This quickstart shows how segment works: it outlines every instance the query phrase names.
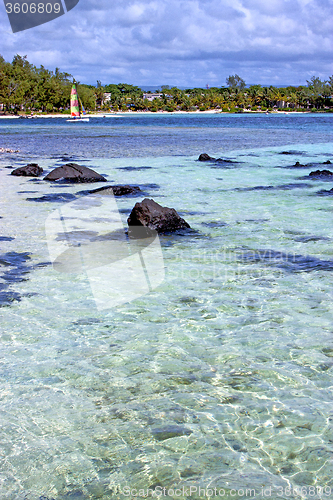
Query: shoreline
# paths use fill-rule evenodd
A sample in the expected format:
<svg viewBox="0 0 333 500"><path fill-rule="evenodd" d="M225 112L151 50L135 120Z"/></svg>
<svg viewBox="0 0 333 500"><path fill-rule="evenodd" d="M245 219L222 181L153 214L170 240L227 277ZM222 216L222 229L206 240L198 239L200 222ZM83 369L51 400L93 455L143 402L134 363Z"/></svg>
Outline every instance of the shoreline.
<svg viewBox="0 0 333 500"><path fill-rule="evenodd" d="M170 112L166 111L160 111L156 112L148 111L127 111L90 113L85 116L89 118L108 118L132 115L147 115L151 116L162 115L218 115L234 115L259 114L267 115L271 114L276 115L294 114L292 115L309 114L315 114L314 112L308 111L271 111L271 112L256 110L258 111L252 111L252 110L240 112L225 112L213 110L198 111L174 111ZM40 118L60 118L69 119L71 115L59 113L51 113L47 114L35 114L33 119ZM0 119L20 119L20 117L26 115L0 115ZM322 114L324 112L316 112Z"/></svg>

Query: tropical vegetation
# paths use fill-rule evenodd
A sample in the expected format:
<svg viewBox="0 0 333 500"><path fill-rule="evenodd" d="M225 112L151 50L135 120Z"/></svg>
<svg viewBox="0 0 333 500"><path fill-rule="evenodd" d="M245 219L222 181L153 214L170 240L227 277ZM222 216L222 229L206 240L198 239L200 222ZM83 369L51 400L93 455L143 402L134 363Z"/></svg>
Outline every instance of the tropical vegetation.
<svg viewBox="0 0 333 500"><path fill-rule="evenodd" d="M247 85L241 77L236 74L227 77L225 86L215 87L180 89L176 87L163 86L156 93L144 92L140 87L123 83L102 85L98 80L96 86L78 83L78 92L85 108L90 111L172 111L196 111L215 110L219 112L268 111L279 109L301 111L333 111L333 76L324 81L314 75L305 86L290 86L278 88L273 86ZM25 56L16 55L11 63L7 62L0 55L0 109L4 113L21 113L40 112L45 113L58 112L69 113L69 99L73 76L56 68L54 72L42 66L38 68L29 62Z"/></svg>

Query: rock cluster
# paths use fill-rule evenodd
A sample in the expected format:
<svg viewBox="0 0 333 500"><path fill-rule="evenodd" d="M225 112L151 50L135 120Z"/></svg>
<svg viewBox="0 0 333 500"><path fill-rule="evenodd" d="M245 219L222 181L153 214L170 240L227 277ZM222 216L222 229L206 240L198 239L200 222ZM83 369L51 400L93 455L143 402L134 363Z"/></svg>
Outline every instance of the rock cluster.
<svg viewBox="0 0 333 500"><path fill-rule="evenodd" d="M190 225L178 214L174 208L164 207L158 204L152 199L145 198L142 202L136 203L128 218L128 223L132 238L137 232L140 238L147 236L140 231L136 231L135 228L145 228L145 231L155 231L160 234L178 231L184 229L190 229ZM106 182L106 179L95 171L83 166L73 163L68 163L64 165L56 168L46 175L43 180L48 181L62 181L74 183ZM97 189L81 191L75 194L85 195L94 194L121 196L131 195L141 193L140 186L122 185L108 185ZM26 199L30 201L43 202L68 202L76 198L76 195L68 193L51 193L40 197L30 198ZM11 172L12 175L33 176L37 178L44 170L36 164L30 164L23 167L18 168ZM210 161L212 158L206 155Z"/></svg>

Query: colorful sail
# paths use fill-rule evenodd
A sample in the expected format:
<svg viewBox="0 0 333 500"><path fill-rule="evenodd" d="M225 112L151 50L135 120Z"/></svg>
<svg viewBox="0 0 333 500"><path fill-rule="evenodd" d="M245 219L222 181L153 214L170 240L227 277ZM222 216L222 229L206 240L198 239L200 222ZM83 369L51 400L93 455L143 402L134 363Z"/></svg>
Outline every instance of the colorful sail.
<svg viewBox="0 0 333 500"><path fill-rule="evenodd" d="M81 115L86 115L86 112L83 106L81 101L78 96L77 87L77 85L75 81L73 81L70 98L70 108L71 118L65 121L72 123L74 123L89 122L89 118L87 116L83 116Z"/></svg>
<svg viewBox="0 0 333 500"><path fill-rule="evenodd" d="M76 83L73 83L71 93L70 105L71 107L71 115L72 117L77 116L75 117L80 117L79 103L77 90Z"/></svg>

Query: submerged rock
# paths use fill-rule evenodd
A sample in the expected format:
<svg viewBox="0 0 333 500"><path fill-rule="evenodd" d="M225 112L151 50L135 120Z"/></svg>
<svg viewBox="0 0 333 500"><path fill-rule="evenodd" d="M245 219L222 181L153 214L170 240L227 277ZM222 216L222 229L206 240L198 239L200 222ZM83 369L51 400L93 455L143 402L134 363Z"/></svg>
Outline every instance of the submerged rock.
<svg viewBox="0 0 333 500"><path fill-rule="evenodd" d="M152 169L152 167L148 166L135 167L129 166L127 167L120 167L116 168L119 170L130 171L140 171L150 169Z"/></svg>
<svg viewBox="0 0 333 500"><path fill-rule="evenodd" d="M43 180L52 181L63 180L68 182L77 183L100 182L106 182L107 180L102 176L93 170L88 168L84 166L73 163L69 163L56 168L47 175Z"/></svg>
<svg viewBox="0 0 333 500"><path fill-rule="evenodd" d="M285 190L298 189L302 189L310 187L312 187L311 184L299 183L291 183L287 184L284 184L275 186L271 185L265 186L258 186L250 187L238 188L234 188L233 191L243 192L248 191L272 190Z"/></svg>
<svg viewBox="0 0 333 500"><path fill-rule="evenodd" d="M333 196L333 188L330 190L321 190L316 193L317 195L322 196Z"/></svg>
<svg viewBox="0 0 333 500"><path fill-rule="evenodd" d="M141 190L139 186L122 185L112 185L114 186L108 185L110 186L104 186L96 189L90 190L81 191L76 194L85 194L83 195L94 194L99 193L103 195L113 194L113 195L118 197L128 195L136 194L141 192Z"/></svg>
<svg viewBox="0 0 333 500"><path fill-rule="evenodd" d="M76 196L72 194L68 193L51 193L38 197L30 197L26 198L27 201L42 202L66 202L71 201L76 199Z"/></svg>
<svg viewBox="0 0 333 500"><path fill-rule="evenodd" d="M13 252L15 251L2 254L0 254L0 307L9 306L15 301L20 301L22 296L31 296L31 294L21 294L11 290L10 287L16 283L27 281L29 273L33 270L49 265L49 262L43 262L33 265L30 263L31 257L28 252Z"/></svg>
<svg viewBox="0 0 333 500"><path fill-rule="evenodd" d="M0 307L12 305L10 304L15 301L20 301L21 295L14 291L8 290L11 284L17 282L25 281L27 273L31 271L31 267L25 263L31 258L28 252L21 253L13 252L8 252L0 255L0 271L2 272L1 276L0 291Z"/></svg>
<svg viewBox="0 0 333 500"><path fill-rule="evenodd" d="M129 226L136 226L147 227L148 229L155 230L159 233L173 232L182 229L190 229L189 224L182 218L178 214L175 209L161 206L152 199L145 198L142 202L136 203L127 221Z"/></svg>
<svg viewBox="0 0 333 500"><path fill-rule="evenodd" d="M303 152L299 151L292 150L288 151L284 151L278 153L280 154L287 155L303 154Z"/></svg>
<svg viewBox="0 0 333 500"><path fill-rule="evenodd" d="M152 429L152 433L156 440L161 441L175 437L184 436L189 436L193 431L183 426L177 425L168 425L161 427Z"/></svg>
<svg viewBox="0 0 333 500"><path fill-rule="evenodd" d="M304 243L320 241L330 241L330 238L326 237L318 236L312 235L314 236L308 235L310 236L305 236L293 237L294 241Z"/></svg>
<svg viewBox="0 0 333 500"><path fill-rule="evenodd" d="M19 293L11 291L1 291L0 294L0 307L9 306L15 301L19 301L21 300L21 296Z"/></svg>
<svg viewBox="0 0 333 500"><path fill-rule="evenodd" d="M11 172L11 175L20 176L25 176L36 177L40 176L43 172L43 168L38 165L39 164L33 163L31 163L25 166L16 168L16 169Z"/></svg>
<svg viewBox="0 0 333 500"><path fill-rule="evenodd" d="M293 253L286 253L269 249L257 250L246 249L241 253L239 255L239 259L244 263L254 263L276 267L292 273L319 271L326 271L333 272L333 260L323 260L313 256L305 255L301 255Z"/></svg>

